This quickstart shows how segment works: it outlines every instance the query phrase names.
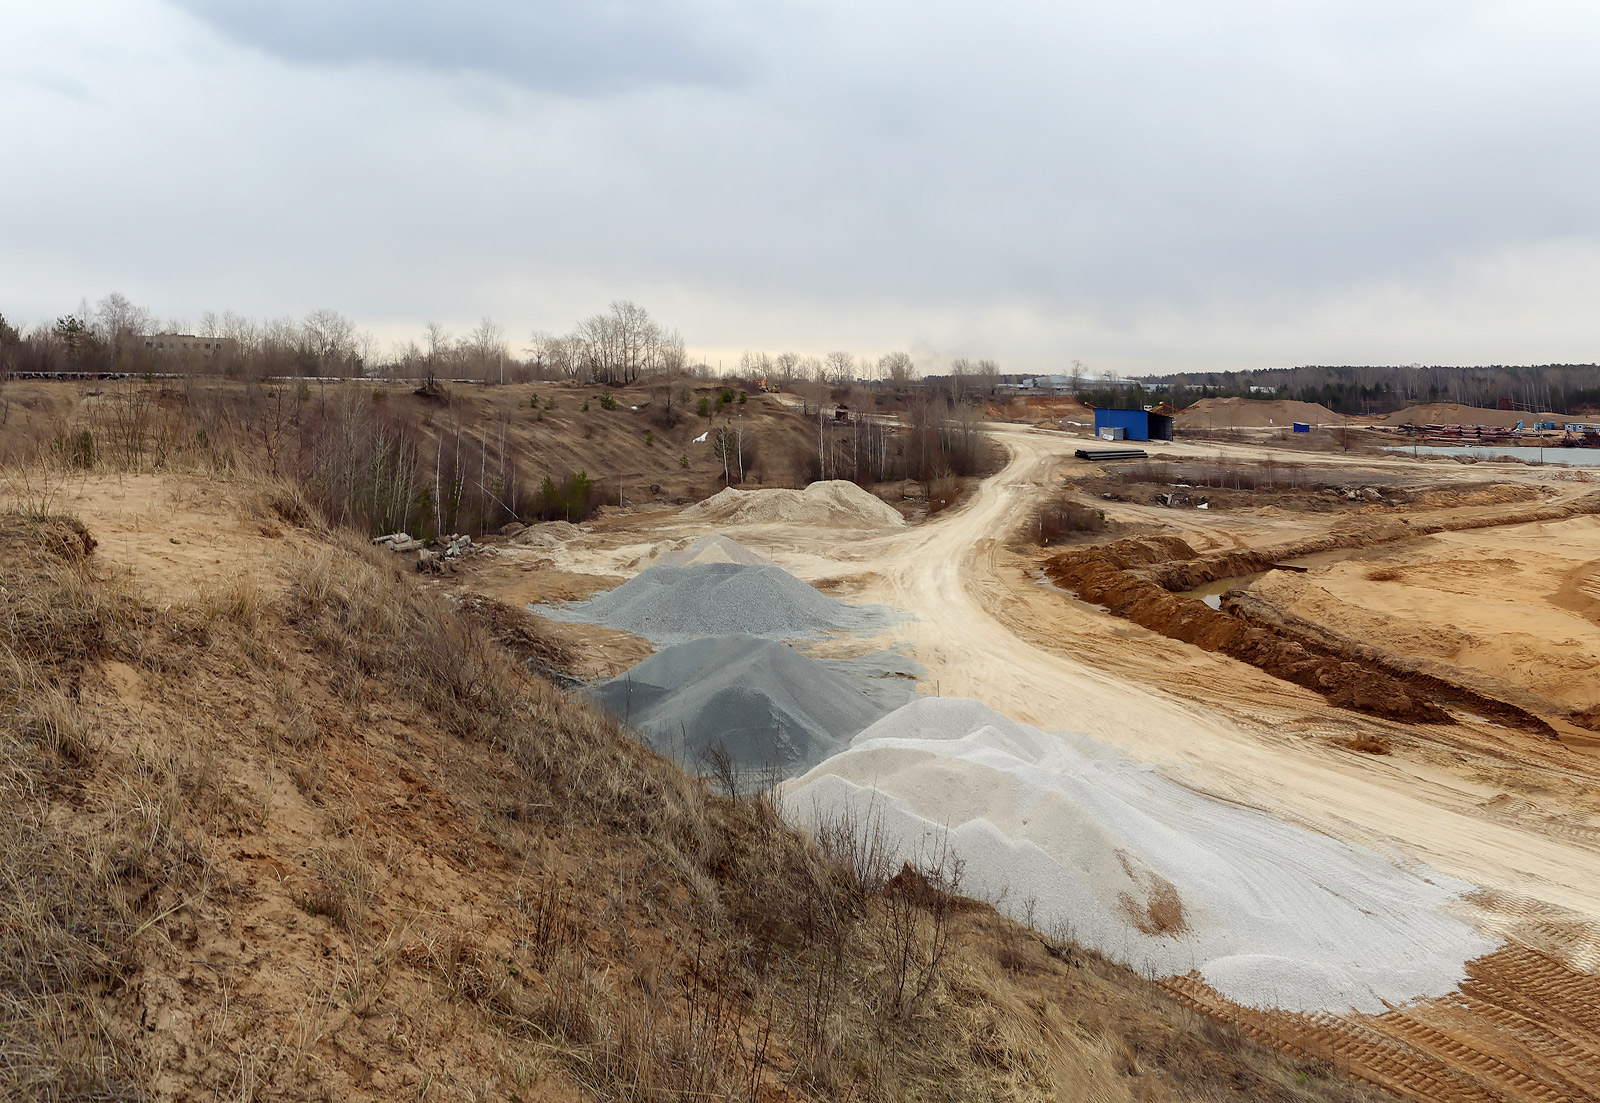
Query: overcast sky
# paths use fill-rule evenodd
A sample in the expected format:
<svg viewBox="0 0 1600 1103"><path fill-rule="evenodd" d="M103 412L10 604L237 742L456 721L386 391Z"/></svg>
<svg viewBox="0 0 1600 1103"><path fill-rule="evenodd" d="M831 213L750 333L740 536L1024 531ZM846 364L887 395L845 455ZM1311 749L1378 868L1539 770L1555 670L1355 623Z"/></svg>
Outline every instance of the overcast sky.
<svg viewBox="0 0 1600 1103"><path fill-rule="evenodd" d="M928 371L955 355L994 356L1014 371L1083 362L1120 373L1324 363L1519 363L1600 360L1600 5L1584 3L1369 0L1105 0L888 0L453 0L8 0L0 49L0 314L32 324L115 290L169 318L230 309L260 318L334 307L386 340L417 335L430 318L463 332L490 314L521 344L532 329L562 330L616 298L638 301L714 361L745 347L869 353L908 348Z"/></svg>

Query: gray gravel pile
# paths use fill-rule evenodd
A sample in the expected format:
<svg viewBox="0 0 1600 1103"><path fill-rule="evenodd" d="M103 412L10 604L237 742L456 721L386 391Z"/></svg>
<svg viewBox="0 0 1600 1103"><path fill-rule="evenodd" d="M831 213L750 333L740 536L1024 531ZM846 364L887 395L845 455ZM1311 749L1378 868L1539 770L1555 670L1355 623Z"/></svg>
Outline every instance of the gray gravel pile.
<svg viewBox="0 0 1600 1103"><path fill-rule="evenodd" d="M773 639L788 639L825 631L863 631L879 628L899 618L886 606L853 606L825 595L776 566L729 563L705 563L689 566L653 565L619 587L590 600L557 608L538 607L535 611L553 620L597 624L628 631L660 646L699 638L741 633Z"/></svg>
<svg viewBox="0 0 1600 1103"><path fill-rule="evenodd" d="M794 777L844 749L853 737L889 711L867 691L864 680L850 677L779 642L741 634L699 639L669 647L590 691L591 697L646 738L655 749L693 771L707 770L707 751L719 744L726 750L736 772L745 778L775 769L783 777Z"/></svg>
<svg viewBox="0 0 1600 1103"><path fill-rule="evenodd" d="M729 562L750 565L772 564L772 560L753 551L729 537L718 534L701 537L685 548L663 554L659 561L660 565L687 566L718 562Z"/></svg>

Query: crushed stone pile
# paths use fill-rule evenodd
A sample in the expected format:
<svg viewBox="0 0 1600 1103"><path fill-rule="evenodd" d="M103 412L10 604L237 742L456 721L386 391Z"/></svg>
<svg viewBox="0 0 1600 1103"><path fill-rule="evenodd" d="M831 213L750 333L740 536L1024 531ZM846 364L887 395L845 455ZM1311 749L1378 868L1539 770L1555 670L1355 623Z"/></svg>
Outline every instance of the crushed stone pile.
<svg viewBox="0 0 1600 1103"><path fill-rule="evenodd" d="M683 510L679 517L685 520L719 522L738 525L752 525L778 522L794 524L857 528L903 527L907 522L900 513L880 499L853 483L841 480L816 482L801 490L779 489L743 490L730 487L707 499Z"/></svg>
<svg viewBox="0 0 1600 1103"><path fill-rule="evenodd" d="M782 643L743 634L695 640L669 647L590 691L591 698L642 734L656 750L691 770L705 770L707 751L720 743L739 775L749 776L775 769L781 777L795 777L845 748L852 737L889 711L870 697L860 679L848 677Z"/></svg>
<svg viewBox="0 0 1600 1103"><path fill-rule="evenodd" d="M774 639L789 639L823 631L864 631L880 628L898 618L885 606L854 606L827 596L773 564L703 563L691 566L655 565L620 586L588 601L555 608L537 607L534 611L553 620L597 624L628 631L661 647L702 637L742 633Z"/></svg>
<svg viewBox="0 0 1600 1103"><path fill-rule="evenodd" d="M676 566L691 566L705 563L726 562L750 565L769 565L773 561L728 537L719 534L699 538L686 547L660 554L657 563Z"/></svg>
<svg viewBox="0 0 1600 1103"><path fill-rule="evenodd" d="M1085 735L1045 732L1011 721L975 701L924 697L891 713L858 735L849 749L794 782L785 793L785 814L804 827L830 823L880 824L900 859L924 860L944 843L965 862L963 891L1005 903L1017 915L1032 901L1034 922L1144 971L1170 976L1196 969L1222 994L1243 1005L1301 1011L1382 1013L1388 1004L1447 994L1465 977L1465 963L1492 951L1498 945L1450 910L1473 885L1194 792Z"/></svg>

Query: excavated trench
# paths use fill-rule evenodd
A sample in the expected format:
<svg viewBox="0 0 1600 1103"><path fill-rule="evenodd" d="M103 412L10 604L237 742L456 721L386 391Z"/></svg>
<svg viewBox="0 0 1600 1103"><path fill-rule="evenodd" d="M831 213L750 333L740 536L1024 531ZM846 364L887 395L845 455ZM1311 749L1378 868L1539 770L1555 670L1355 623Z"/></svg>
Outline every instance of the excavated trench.
<svg viewBox="0 0 1600 1103"><path fill-rule="evenodd" d="M1332 531L1322 536L1265 548L1201 555L1178 536L1134 538L1063 552L1049 559L1044 567L1051 578L1080 598L1166 636L1244 661L1274 676L1320 693L1336 706L1410 723L1453 723L1447 706L1553 739L1557 733L1545 719L1517 705L1485 695L1469 687L1413 669L1381 650L1339 636L1300 618L1287 616L1245 591L1233 590L1223 596L1220 610L1186 594L1210 582L1264 572L1288 560L1324 552L1408 541L1440 532L1558 520L1600 512L1600 494L1591 494L1569 505L1540 507L1487 517L1448 520L1382 519Z"/></svg>

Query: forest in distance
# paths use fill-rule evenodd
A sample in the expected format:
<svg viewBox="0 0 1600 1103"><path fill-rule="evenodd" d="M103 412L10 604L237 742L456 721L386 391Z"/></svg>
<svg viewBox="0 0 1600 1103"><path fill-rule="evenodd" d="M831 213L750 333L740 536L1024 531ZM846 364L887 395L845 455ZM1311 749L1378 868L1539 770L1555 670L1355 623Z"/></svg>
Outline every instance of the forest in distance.
<svg viewBox="0 0 1600 1103"><path fill-rule="evenodd" d="M491 317L459 336L430 321L419 339L383 344L345 315L330 309L313 310L303 318L251 319L229 312L165 321L117 292L32 328L16 325L0 314L0 376L28 373L101 372L212 374L241 378L324 377L452 378L494 383L573 379L620 385L654 374L707 379L721 375L793 388L806 383L841 386L870 381L949 392L959 398L994 394L1001 384L1029 384L1074 396L1093 406L1147 406L1163 400L1180 409L1209 396L1307 401L1350 416L1378 416L1427 402L1577 415L1600 412L1600 364L1488 365L1309 365L1122 377L1063 356L1059 365L1024 374L1006 373L996 361L892 351L873 359L834 349L822 356L750 348L719 371L705 362L693 362L679 333L633 302L619 301L579 322L565 335L534 330L525 342L517 342ZM147 346L162 335L185 335L222 342L180 354Z"/></svg>
<svg viewBox="0 0 1600 1103"><path fill-rule="evenodd" d="M1425 403L1449 403L1484 408L1498 408L1504 399L1516 408L1574 415L1600 411L1600 364L1579 364L1460 366L1397 365L1393 366L1304 366L1205 373L1177 373L1128 382L1094 381L1078 395L1094 405L1145 405L1164 400L1180 409L1206 397L1233 397L1314 402L1346 416L1376 416Z"/></svg>

